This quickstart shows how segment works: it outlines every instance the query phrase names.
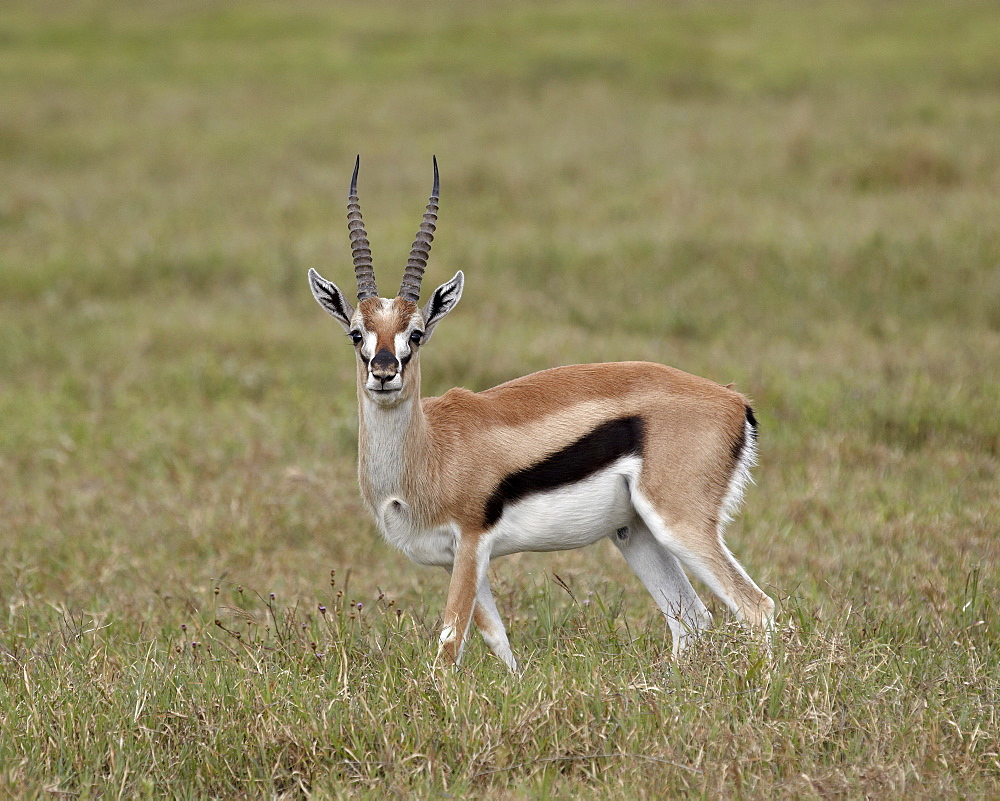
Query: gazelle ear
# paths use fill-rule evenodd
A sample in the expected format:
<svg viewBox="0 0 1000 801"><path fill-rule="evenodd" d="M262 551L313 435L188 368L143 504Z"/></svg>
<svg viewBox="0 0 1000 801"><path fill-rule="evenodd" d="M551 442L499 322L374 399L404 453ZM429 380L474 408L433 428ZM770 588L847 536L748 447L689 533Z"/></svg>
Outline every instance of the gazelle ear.
<svg viewBox="0 0 1000 801"><path fill-rule="evenodd" d="M439 287L434 291L423 310L423 314L425 321L425 333L423 341L428 341L436 324L453 309L461 298L464 285L464 275L462 271L458 271L452 279Z"/></svg>
<svg viewBox="0 0 1000 801"><path fill-rule="evenodd" d="M346 329L350 329L350 321L354 313L354 309L337 286L319 275L314 269L310 268L308 275L311 291L318 303Z"/></svg>

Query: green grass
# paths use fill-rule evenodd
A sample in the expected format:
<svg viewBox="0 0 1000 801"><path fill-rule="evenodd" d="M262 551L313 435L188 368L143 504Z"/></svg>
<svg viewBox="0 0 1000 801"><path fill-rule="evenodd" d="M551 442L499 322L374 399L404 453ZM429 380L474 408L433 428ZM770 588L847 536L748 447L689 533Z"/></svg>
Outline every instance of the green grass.
<svg viewBox="0 0 1000 801"><path fill-rule="evenodd" d="M6 3L0 13L0 642L0 795L138 796L603 797L992 797L1000 794L1000 581L1000 137L1000 21L993 3L627 3L333 5L302 3ZM432 152L442 165L441 219L427 282L436 285L464 268L467 293L424 354L425 393L462 385L476 390L554 364L639 358L663 362L738 387L753 397L761 424L761 467L728 541L754 578L782 603L773 662L713 603L719 625L678 665L655 604L607 544L582 552L511 557L495 564L493 582L524 676L514 680L477 639L456 673L432 666L447 576L411 564L380 542L357 497L354 360L338 329L309 297L306 268L351 285L344 199L354 154L362 152L361 195L383 293L397 282L429 188Z"/></svg>

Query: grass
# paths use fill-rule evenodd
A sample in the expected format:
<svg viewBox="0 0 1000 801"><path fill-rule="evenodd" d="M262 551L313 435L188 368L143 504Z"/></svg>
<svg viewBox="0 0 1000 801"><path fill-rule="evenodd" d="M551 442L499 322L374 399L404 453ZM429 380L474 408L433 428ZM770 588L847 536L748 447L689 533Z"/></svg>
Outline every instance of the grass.
<svg viewBox="0 0 1000 801"><path fill-rule="evenodd" d="M301 3L131 3L127 14L102 3L6 3L0 14L0 611L0 796L218 796L743 797L995 796L1000 792L998 587L1000 422L1000 128L998 19L990 2L689 4L372 4L348 7ZM362 152L361 196L384 292L398 278L429 187L431 153L442 167L441 220L428 282L466 270L466 296L424 355L425 392L434 395L456 384L478 389L553 364L633 358L661 361L738 387L753 397L762 428L760 468L729 543L752 575L782 602L773 663L714 605L719 625L677 664L660 613L611 548L500 560L492 579L524 676L513 680L477 639L456 673L432 666L446 576L410 564L379 541L357 498L353 355L308 294L307 267L349 284L344 198L354 153Z"/></svg>

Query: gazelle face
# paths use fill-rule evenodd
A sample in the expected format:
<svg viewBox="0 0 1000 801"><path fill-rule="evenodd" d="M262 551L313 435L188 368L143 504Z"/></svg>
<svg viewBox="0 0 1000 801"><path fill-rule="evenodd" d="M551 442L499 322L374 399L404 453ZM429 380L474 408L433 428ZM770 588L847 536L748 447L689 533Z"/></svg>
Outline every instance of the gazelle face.
<svg viewBox="0 0 1000 801"><path fill-rule="evenodd" d="M402 397L409 367L416 356L425 334L424 318L414 303L397 297L393 299L373 298L360 302L351 320L348 335L354 345L359 362L359 385L370 399L382 405L392 405Z"/></svg>
<svg viewBox="0 0 1000 801"><path fill-rule="evenodd" d="M357 183L360 160L358 156L352 178L348 200L348 220L359 302L356 310L337 286L310 268L309 279L313 295L323 308L343 325L357 352L359 392L380 406L391 407L410 394L419 397L419 378L408 381L408 375L419 374L416 369L407 370L417 357L420 346L430 339L433 328L457 303L462 293L464 278L461 270L448 282L437 288L422 311L416 306L437 220L439 185L437 162L434 158L434 184L423 219L412 246L397 297L390 299L378 297L370 247L362 220L357 191Z"/></svg>
<svg viewBox="0 0 1000 801"><path fill-rule="evenodd" d="M359 389L368 398L380 406L391 407L420 389L417 382L407 380L414 373L421 346L427 342L437 324L459 302L464 284L464 275L460 270L453 279L437 288L422 310L412 301L399 297L390 299L375 297L361 300L355 310L338 287L319 275L315 270L309 270L310 285L315 298L325 310L341 323L353 344L358 360L358 375Z"/></svg>

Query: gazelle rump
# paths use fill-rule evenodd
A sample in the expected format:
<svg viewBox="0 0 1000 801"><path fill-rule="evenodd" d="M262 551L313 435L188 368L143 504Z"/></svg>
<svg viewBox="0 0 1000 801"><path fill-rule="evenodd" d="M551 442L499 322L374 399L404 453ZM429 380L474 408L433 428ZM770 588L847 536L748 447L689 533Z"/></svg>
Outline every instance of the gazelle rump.
<svg viewBox="0 0 1000 801"><path fill-rule="evenodd" d="M633 362L566 366L534 373L478 393L455 387L436 399L420 396L420 353L438 324L460 300L465 279L461 271L434 291L422 309L417 302L437 219L439 180L435 158L433 191L396 297L379 297L357 194L358 160L351 182L348 217L358 289L356 308L338 287L310 269L309 280L315 299L345 328L356 350L359 410L359 480L362 497L384 537L418 563L442 566L452 574L438 650L457 663L473 618L493 652L515 671L516 663L488 583L489 560L516 552L572 549L610 538L665 614L672 633L675 655L712 620L680 564L704 582L738 617L755 626L770 627L775 604L753 582L723 543L723 527L738 506L755 460L756 421L745 397L729 388L660 364Z"/></svg>

